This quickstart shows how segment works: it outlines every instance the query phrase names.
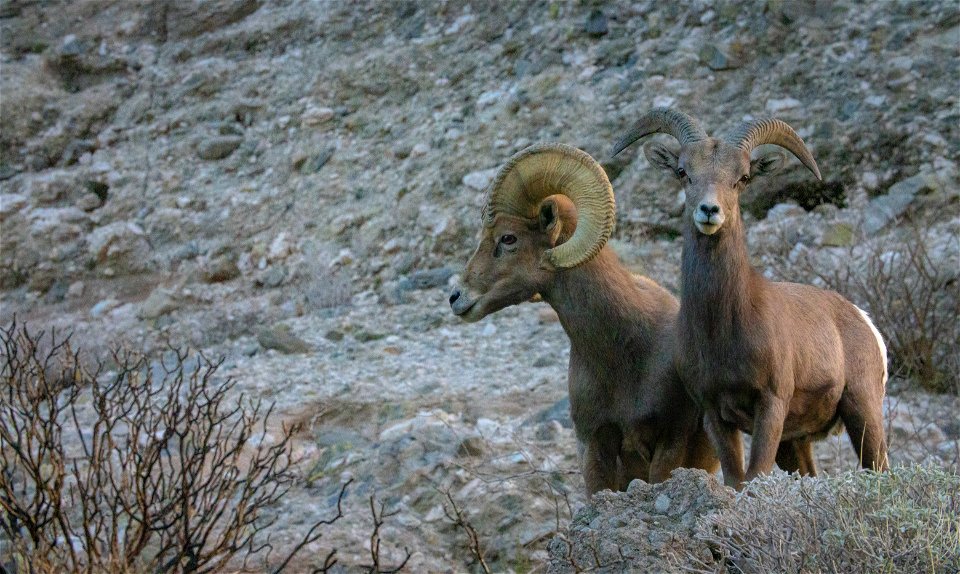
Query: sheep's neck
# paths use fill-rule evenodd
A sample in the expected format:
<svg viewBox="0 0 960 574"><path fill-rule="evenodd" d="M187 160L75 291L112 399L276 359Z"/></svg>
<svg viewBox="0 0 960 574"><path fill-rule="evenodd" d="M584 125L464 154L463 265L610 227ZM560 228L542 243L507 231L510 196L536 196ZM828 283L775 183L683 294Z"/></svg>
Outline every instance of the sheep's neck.
<svg viewBox="0 0 960 574"><path fill-rule="evenodd" d="M640 342L648 344L652 343L652 333L659 325L658 317L670 314L668 309L651 309L649 301L640 291L635 278L619 261L612 249L605 247L589 261L576 267L559 272L556 280L542 296L556 311L574 349L588 356L595 354L619 353L627 345L634 347Z"/></svg>
<svg viewBox="0 0 960 574"><path fill-rule="evenodd" d="M679 322L682 334L687 338L705 335L707 340L698 342L704 345L711 341L731 341L741 330L742 325L751 321L757 310L756 301L762 294L765 283L763 277L750 265L742 219L736 218L712 236L702 235L691 222L685 229L681 268L681 308Z"/></svg>

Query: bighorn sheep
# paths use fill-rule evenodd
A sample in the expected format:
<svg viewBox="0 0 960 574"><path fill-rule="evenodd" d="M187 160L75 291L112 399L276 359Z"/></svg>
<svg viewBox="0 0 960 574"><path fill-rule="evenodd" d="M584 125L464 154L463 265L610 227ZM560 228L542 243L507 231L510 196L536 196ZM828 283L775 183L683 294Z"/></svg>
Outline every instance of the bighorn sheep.
<svg viewBox="0 0 960 574"><path fill-rule="evenodd" d="M688 392L704 410L704 426L721 461L725 482L735 487L771 469L775 460L785 470L816 474L811 442L823 436L842 420L863 467L881 470L887 468L886 445L882 421L882 404L887 376L885 345L866 313L836 293L806 285L767 281L749 262L738 198L752 178L777 170L785 158L779 151L752 161L749 153L760 144L775 144L792 152L819 180L821 175L814 159L799 136L782 120L768 119L744 123L724 139L710 138L693 118L674 109L658 108L646 113L613 148L614 155L640 138L660 131L680 140L679 155L659 143L647 146L646 155L653 164L673 172L686 192L682 256L681 307L678 319L677 369ZM743 449L739 430L753 434L749 464L744 474Z"/></svg>
<svg viewBox="0 0 960 574"><path fill-rule="evenodd" d="M538 294L555 309L571 343L568 379L572 418L578 440L581 464L588 494L604 489L624 489L633 477L656 483L668 478L671 470L682 466L716 470L719 465L701 425L700 412L687 397L670 360L678 302L670 293L649 279L632 275L606 244L616 220L613 191L604 170L586 152L561 144L538 144L519 152L501 169L493 182L484 211L482 237L449 301L454 314L471 323L505 307L527 301Z"/></svg>

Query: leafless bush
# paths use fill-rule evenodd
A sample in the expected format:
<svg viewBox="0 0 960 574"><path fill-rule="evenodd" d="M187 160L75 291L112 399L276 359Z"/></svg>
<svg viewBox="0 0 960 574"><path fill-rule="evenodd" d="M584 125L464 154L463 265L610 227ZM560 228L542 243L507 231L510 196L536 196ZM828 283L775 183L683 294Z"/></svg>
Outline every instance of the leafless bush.
<svg viewBox="0 0 960 574"><path fill-rule="evenodd" d="M370 550L371 564L364 566L370 574L395 574L401 571L405 567L411 556L410 551L405 548L405 557L399 565L391 567L381 565L381 530L386 518L397 515L399 511L386 512L385 507L385 503L380 500L379 505L372 494L369 498L369 505L373 523L373 529L370 538Z"/></svg>
<svg viewBox="0 0 960 574"><path fill-rule="evenodd" d="M934 466L898 467L887 473L856 471L829 478L798 478L780 474L763 477L750 482L733 507L707 517L700 526L698 537L708 542L721 559L721 563L703 563L702 559L690 556L701 572L740 572L744 574L774 572L794 573L811 572L871 573L878 572L957 572L960 564L960 475Z"/></svg>
<svg viewBox="0 0 960 574"><path fill-rule="evenodd" d="M113 350L110 372L101 365L88 370L66 336L35 334L13 323L0 330L0 381L0 501L0 570L18 572L214 572L233 562L246 570L249 561L263 561L258 570L273 562L278 570L288 565L295 554L320 537L324 528L342 517L340 506L347 485L340 490L337 515L315 524L286 555L272 560L273 547L265 532L278 518L269 514L296 480L291 441L296 428L282 428L277 439L269 440L265 430L273 408L230 396L235 382L217 377L218 363L202 357L190 361L187 352L174 348L164 363L153 363L143 355L120 348ZM319 570L326 571L337 561L332 551Z"/></svg>
<svg viewBox="0 0 960 574"><path fill-rule="evenodd" d="M476 563L482 570L485 574L489 574L492 572L485 558L485 552L482 544L480 535L467 516L465 512L457 503L449 490L441 490L442 494L444 494L446 501L443 505L443 511L447 518L456 528L461 530L466 534L468 548Z"/></svg>
<svg viewBox="0 0 960 574"><path fill-rule="evenodd" d="M825 256L808 251L794 260L783 258L780 273L785 280L819 283L844 295L869 312L887 342L893 371L900 376L913 379L929 390L960 393L960 304L960 283L956 274L960 264L957 250L942 250L948 261L940 261L917 223L908 223L895 233L875 242L865 242L846 248L843 254L830 253Z"/></svg>

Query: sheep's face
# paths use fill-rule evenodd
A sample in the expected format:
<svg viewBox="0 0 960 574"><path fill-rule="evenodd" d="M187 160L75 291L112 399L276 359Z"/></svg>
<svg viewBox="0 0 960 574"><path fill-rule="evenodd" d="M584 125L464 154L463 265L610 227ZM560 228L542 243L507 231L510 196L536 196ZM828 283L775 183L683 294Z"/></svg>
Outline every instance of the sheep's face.
<svg viewBox="0 0 960 574"><path fill-rule="evenodd" d="M714 235L729 221L740 221L739 197L752 178L777 171L784 160L784 154L776 152L751 161L748 152L721 140L711 138L682 147L678 155L664 145L652 144L644 149L652 164L671 171L683 187L686 198L685 216L691 221L699 233L706 235Z"/></svg>
<svg viewBox="0 0 960 574"><path fill-rule="evenodd" d="M452 292L449 299L453 312L463 320L473 322L506 307L528 301L546 288L553 279L555 272L541 265L541 258L545 251L555 246L562 227L559 222L557 204L549 199L544 201L537 218L530 219L504 214L497 215L492 226L483 228L479 245L467 264L459 284Z"/></svg>

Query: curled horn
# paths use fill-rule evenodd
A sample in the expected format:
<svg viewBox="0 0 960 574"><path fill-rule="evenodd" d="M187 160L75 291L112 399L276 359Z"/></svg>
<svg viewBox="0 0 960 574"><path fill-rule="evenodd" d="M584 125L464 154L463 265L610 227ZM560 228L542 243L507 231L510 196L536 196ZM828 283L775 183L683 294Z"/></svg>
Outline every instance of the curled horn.
<svg viewBox="0 0 960 574"><path fill-rule="evenodd" d="M707 139L707 135L695 119L683 112L669 108L662 107L652 109L639 119L632 127L612 148L610 156L614 156L633 143L643 137L655 133L666 133L676 138L683 145Z"/></svg>
<svg viewBox="0 0 960 574"><path fill-rule="evenodd" d="M536 217L542 200L550 195L562 194L570 198L578 211L578 223L573 235L568 241L545 252L540 263L546 268L558 269L574 267L594 257L610 237L615 223L615 202L612 187L602 167L588 154L576 148L558 143L543 143L531 146L517 153L500 169L491 185L491 190L484 212L485 225L491 226L497 214L505 213L528 218Z"/></svg>
<svg viewBox="0 0 960 574"><path fill-rule="evenodd" d="M736 146L748 153L761 144L774 144L786 149L794 155L820 180L822 179L819 169L811 153L803 141L789 125L779 119L763 119L750 122L744 122L734 130L725 138L727 142Z"/></svg>

